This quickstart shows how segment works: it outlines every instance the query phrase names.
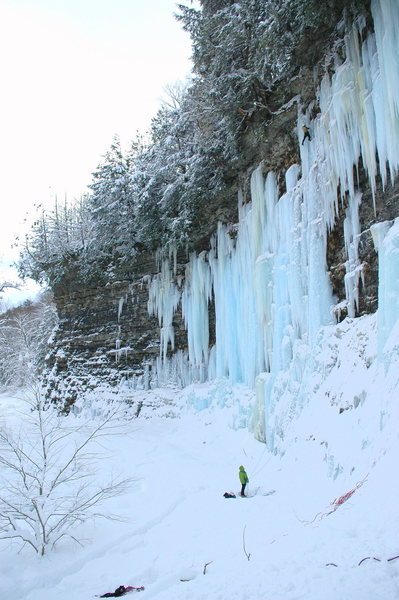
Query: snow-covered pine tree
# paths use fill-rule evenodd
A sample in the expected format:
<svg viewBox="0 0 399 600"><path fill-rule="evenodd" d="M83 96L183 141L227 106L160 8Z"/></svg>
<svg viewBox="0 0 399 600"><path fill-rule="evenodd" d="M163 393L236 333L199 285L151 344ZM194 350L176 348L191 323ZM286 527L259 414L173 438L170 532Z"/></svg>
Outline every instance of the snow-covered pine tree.
<svg viewBox="0 0 399 600"><path fill-rule="evenodd" d="M95 225L92 251L98 259L116 257L128 258L134 254L135 224L135 204L128 162L123 155L119 138L115 135L110 148L106 153L103 161L93 174L93 180L89 187L92 192L90 198L90 205L92 209L92 215Z"/></svg>

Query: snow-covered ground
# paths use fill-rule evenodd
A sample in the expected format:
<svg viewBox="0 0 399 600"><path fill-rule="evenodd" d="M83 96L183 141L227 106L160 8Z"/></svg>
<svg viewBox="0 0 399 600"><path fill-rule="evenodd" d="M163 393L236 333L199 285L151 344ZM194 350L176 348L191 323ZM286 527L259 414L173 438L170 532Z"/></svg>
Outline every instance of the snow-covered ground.
<svg viewBox="0 0 399 600"><path fill-rule="evenodd" d="M124 520L89 522L74 531L85 546L66 540L42 559L26 548L18 554L17 547L3 540L0 546L0 599L12 600L81 600L113 590L120 585L146 586L140 598L165 600L393 600L399 597L399 560L387 560L399 555L398 466L399 451L397 365L394 344L391 348L391 365L378 363L375 339L375 315L327 328L322 348L307 379L309 402L300 413L287 416L286 433L278 455L271 454L266 445L255 440L247 428L237 428L249 415L248 407L254 402L254 392L238 385L232 389L223 381L190 387L182 391L168 389L134 393L160 403L158 409L143 407L140 417L125 421L123 434L107 440L106 456L100 461L101 473L112 472L138 479L127 494L110 500L108 509ZM16 427L18 400L4 396L0 400L0 422ZM224 491L239 493L238 467L243 463L250 479L248 498L223 498ZM70 425L90 414L95 422L101 403L66 418ZM337 501L350 491L347 500Z"/></svg>

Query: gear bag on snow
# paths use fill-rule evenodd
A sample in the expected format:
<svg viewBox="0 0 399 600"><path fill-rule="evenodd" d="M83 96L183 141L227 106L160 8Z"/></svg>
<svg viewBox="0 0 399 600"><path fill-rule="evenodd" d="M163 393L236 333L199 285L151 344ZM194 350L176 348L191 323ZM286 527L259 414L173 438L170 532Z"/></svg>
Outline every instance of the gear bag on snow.
<svg viewBox="0 0 399 600"><path fill-rule="evenodd" d="M137 591L142 591L144 590L144 586L138 587L129 586L125 587L126 586L121 585L112 593L107 593L103 595L99 596L100 598L119 597L123 596L128 593L130 592Z"/></svg>

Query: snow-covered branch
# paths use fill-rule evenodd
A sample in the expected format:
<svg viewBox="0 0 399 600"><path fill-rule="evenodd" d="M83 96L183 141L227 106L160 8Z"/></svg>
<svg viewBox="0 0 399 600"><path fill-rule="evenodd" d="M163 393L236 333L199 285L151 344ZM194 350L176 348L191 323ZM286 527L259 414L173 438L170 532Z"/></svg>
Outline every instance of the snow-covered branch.
<svg viewBox="0 0 399 600"><path fill-rule="evenodd" d="M77 533L70 531L73 527L91 518L116 518L96 509L107 500L126 492L134 479L112 479L105 483L98 483L94 459L98 458L98 454L90 450L100 437L116 435L115 413L108 416L93 428L81 427L74 430L64 424L63 420L52 407L46 407L39 395L30 404L31 411L23 419L23 427L19 435L15 436L6 429L0 429L0 464L2 468L0 478L0 539L17 539L33 548L38 554L43 555L61 539L67 536L79 542Z"/></svg>

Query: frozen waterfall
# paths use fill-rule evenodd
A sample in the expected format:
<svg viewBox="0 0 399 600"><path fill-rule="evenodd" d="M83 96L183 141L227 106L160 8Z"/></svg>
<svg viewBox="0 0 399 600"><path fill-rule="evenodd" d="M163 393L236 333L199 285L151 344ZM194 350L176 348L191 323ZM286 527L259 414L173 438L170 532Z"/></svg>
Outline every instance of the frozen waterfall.
<svg viewBox="0 0 399 600"><path fill-rule="evenodd" d="M365 24L360 19L345 37L346 57L343 61L336 57L333 76L325 75L319 89L320 114L313 120L299 108L297 127L301 164L291 166L286 173L286 193L279 197L275 173L264 174L262 164L254 170L251 180L251 203L244 204L239 197L239 224L234 230L220 223L209 252L190 256L182 292L178 290L168 260L163 263L161 273L154 278L150 286L149 311L158 315L161 327L162 356L165 361L169 344L173 350L173 315L180 301L188 335L188 355L181 365L201 367L202 378L227 377L232 383L241 382L256 388L257 400L253 426L257 436L266 440L272 450L279 421L279 401L284 391L279 383L279 374L289 372L296 399L290 414L295 414L306 400L301 394L301 382L306 366L306 359L315 343L321 327L335 323L336 301L333 296L326 265L327 234L334 224L339 202L345 197L347 204L344 232L347 256L345 284L348 315L353 317L358 299L358 284L363 274L357 250L359 231L358 209L362 198L354 175L360 158L368 174L373 195L378 168L384 185L389 177L394 180L399 167L399 3L395 0L371 0L375 31L361 41ZM396 322L399 309L399 287L390 283L393 271L397 282L398 224L377 227L373 233L380 256L379 320L381 329L381 348L385 345ZM214 298L216 346L209 348L209 302ZM310 126L312 140L301 145L303 123Z"/></svg>

